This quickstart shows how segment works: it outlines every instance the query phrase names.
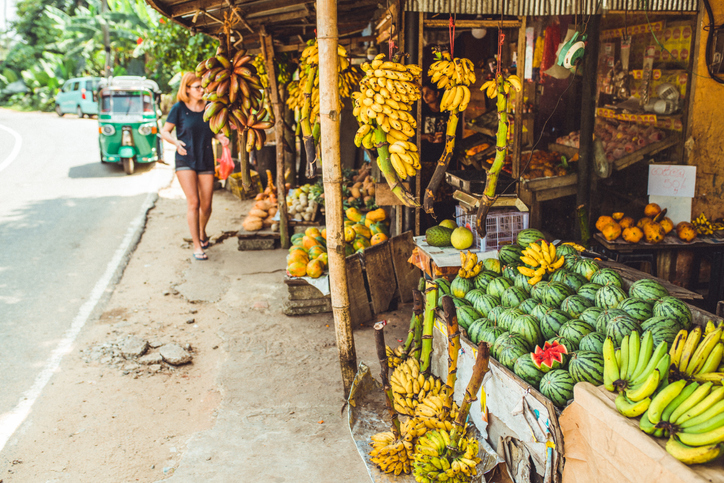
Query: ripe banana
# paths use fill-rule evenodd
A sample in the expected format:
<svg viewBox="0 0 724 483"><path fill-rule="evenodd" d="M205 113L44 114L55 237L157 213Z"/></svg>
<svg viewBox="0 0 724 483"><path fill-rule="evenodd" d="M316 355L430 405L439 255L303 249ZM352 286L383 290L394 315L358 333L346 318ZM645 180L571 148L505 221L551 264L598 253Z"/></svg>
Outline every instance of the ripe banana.
<svg viewBox="0 0 724 483"><path fill-rule="evenodd" d="M690 446L685 444L674 435L668 441L666 445L666 451L680 461L689 465L706 463L715 459L722 454L722 447L718 444L711 444L704 446Z"/></svg>
<svg viewBox="0 0 724 483"><path fill-rule="evenodd" d="M618 411L623 415L629 418L637 417L646 412L650 405L651 399L647 397L637 401L632 401L623 393L619 393L615 401L615 405Z"/></svg>

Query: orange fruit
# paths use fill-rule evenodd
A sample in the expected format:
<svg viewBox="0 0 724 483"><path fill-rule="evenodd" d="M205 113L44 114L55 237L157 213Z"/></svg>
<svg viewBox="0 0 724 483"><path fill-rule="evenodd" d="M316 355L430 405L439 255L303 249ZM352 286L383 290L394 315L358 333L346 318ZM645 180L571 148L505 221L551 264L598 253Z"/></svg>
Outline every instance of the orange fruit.
<svg viewBox="0 0 724 483"><path fill-rule="evenodd" d="M321 234L320 230L316 227L308 227L305 231L305 235L309 237L315 238L316 237L321 236Z"/></svg>
<svg viewBox="0 0 724 483"><path fill-rule="evenodd" d="M299 277L305 276L307 273L307 263L298 262L294 262L288 266L287 271L290 276Z"/></svg>
<svg viewBox="0 0 724 483"><path fill-rule="evenodd" d="M619 221L619 225L620 225L622 229L624 229L635 226L635 221L633 218L626 216Z"/></svg>
<svg viewBox="0 0 724 483"><path fill-rule="evenodd" d="M602 231L604 227L608 224L612 222L614 222L613 218L609 216L600 216L596 222L595 226L597 230Z"/></svg>
<svg viewBox="0 0 724 483"><path fill-rule="evenodd" d="M314 246L319 244L319 242L315 239L309 236L305 235L303 238L303 246L308 250Z"/></svg>
<svg viewBox="0 0 724 483"><path fill-rule="evenodd" d="M623 234L622 235L624 239L628 242L633 243L638 243L642 239L644 235L641 229L635 226L631 226L623 230Z"/></svg>
<svg viewBox="0 0 724 483"><path fill-rule="evenodd" d="M666 234L667 234L672 231L674 227L673 222L669 217L665 217L659 222L664 229Z"/></svg>
<svg viewBox="0 0 724 483"><path fill-rule="evenodd" d="M324 263L320 260L315 259L309 262L306 267L306 272L309 277L314 278L319 278L323 274L324 270Z"/></svg>
<svg viewBox="0 0 724 483"><path fill-rule="evenodd" d="M640 219L636 224L637 227L643 230L643 229L648 223L652 222L652 219L647 217L644 217Z"/></svg>
<svg viewBox="0 0 724 483"><path fill-rule="evenodd" d="M381 243L387 240L388 238L387 236L381 233L380 233L373 235L370 241L373 246Z"/></svg>
<svg viewBox="0 0 724 483"><path fill-rule="evenodd" d="M646 217L652 218L659 214L661 212L661 208L658 204L654 203L651 203L645 206L644 212Z"/></svg>
<svg viewBox="0 0 724 483"><path fill-rule="evenodd" d="M613 241L621 235L621 228L619 224L615 222L612 222L603 227L602 233L608 241Z"/></svg>
<svg viewBox="0 0 724 483"><path fill-rule="evenodd" d="M305 255L307 255L308 250L300 246L292 246L291 248L290 246L289 253L290 255L296 252L300 252Z"/></svg>
<svg viewBox="0 0 724 483"><path fill-rule="evenodd" d="M616 221L618 222L619 221L624 217L624 213L622 212L616 212L612 214L612 218Z"/></svg>
<svg viewBox="0 0 724 483"><path fill-rule="evenodd" d="M321 232L321 236L326 240L327 238L327 232L325 227Z"/></svg>

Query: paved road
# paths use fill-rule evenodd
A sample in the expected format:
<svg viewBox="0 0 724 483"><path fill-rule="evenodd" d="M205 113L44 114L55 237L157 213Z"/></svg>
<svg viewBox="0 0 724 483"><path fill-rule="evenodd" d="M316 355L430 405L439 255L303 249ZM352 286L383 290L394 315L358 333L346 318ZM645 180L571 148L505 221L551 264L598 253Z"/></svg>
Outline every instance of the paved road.
<svg viewBox="0 0 724 483"><path fill-rule="evenodd" d="M97 120L80 119L70 115L60 118L53 114L21 113L0 109L0 389L0 449L31 407L32 402L50 378L54 368L105 293L111 292L115 277L142 226L145 212L158 190L171 180L172 169L164 165L139 168L136 174L127 177L119 166L101 164L99 160Z"/></svg>

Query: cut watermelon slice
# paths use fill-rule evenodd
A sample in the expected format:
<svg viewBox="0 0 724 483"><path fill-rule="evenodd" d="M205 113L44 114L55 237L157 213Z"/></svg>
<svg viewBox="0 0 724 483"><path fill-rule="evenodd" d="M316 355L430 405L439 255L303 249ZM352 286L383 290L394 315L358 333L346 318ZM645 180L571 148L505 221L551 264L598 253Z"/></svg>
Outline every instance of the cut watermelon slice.
<svg viewBox="0 0 724 483"><path fill-rule="evenodd" d="M568 351L565 345L561 344L556 341L550 342L546 341L543 348L536 346L534 351L531 355L532 360L536 367L544 373L559 368L565 364Z"/></svg>

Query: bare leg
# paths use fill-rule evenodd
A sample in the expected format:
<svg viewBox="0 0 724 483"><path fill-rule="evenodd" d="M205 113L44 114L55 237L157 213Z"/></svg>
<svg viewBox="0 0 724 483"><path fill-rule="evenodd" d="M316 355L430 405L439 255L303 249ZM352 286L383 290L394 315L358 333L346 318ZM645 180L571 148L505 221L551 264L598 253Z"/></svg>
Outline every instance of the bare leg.
<svg viewBox="0 0 724 483"><path fill-rule="evenodd" d="M203 253L200 242L199 217L199 196L198 177L196 172L192 170L183 170L175 172L187 200L187 220L193 243L194 249L194 253Z"/></svg>
<svg viewBox="0 0 724 483"><path fill-rule="evenodd" d="M212 210L214 175L212 174L199 174L198 179L199 209L199 232L201 240L208 240L208 237L206 233L206 227L210 217Z"/></svg>

